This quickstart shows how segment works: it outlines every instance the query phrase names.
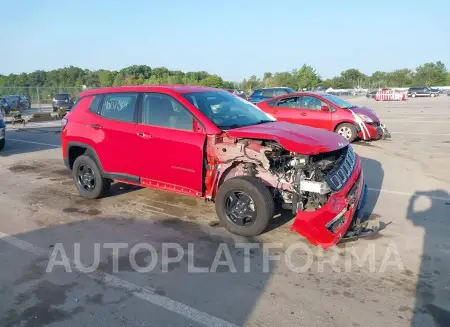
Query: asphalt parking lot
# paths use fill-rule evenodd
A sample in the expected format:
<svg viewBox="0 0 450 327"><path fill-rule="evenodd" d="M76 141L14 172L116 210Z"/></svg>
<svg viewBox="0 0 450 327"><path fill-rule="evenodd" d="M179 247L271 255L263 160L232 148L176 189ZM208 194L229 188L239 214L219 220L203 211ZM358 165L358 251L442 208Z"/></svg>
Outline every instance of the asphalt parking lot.
<svg viewBox="0 0 450 327"><path fill-rule="evenodd" d="M392 134L392 139L369 143L357 142L353 147L362 158L369 195L366 209L372 224L386 227L377 236L340 244L327 252L311 246L289 230L292 221L285 215L276 217L270 231L253 240L233 236L217 224L213 206L192 198L117 184L109 196L99 201L84 200L77 195L72 180L61 159L59 127L53 123L31 124L24 128L7 126L7 146L0 156L0 326L318 326L390 326L439 327L450 326L450 179L450 97L443 96L432 99L418 98L402 102L378 102L360 97L351 101L375 109ZM253 244L254 249L247 251L238 243ZM228 265L218 265L218 252ZM164 262L165 252L174 262ZM136 267L150 267L145 271L137 271Z"/></svg>

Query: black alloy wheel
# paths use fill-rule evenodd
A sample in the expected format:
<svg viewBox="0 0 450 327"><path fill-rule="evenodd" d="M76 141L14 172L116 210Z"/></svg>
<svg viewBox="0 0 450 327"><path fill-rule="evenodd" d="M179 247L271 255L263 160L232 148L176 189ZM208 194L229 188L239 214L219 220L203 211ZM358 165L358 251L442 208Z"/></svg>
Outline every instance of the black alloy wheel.
<svg viewBox="0 0 450 327"><path fill-rule="evenodd" d="M238 190L231 190L226 193L225 209L228 219L233 223L241 227L247 227L252 225L256 220L257 214L253 199L246 193L242 191Z"/></svg>
<svg viewBox="0 0 450 327"><path fill-rule="evenodd" d="M96 177L94 172L92 168L87 164L82 164L78 167L77 174L77 181L80 187L87 191L88 191L92 192L95 188L96 184Z"/></svg>

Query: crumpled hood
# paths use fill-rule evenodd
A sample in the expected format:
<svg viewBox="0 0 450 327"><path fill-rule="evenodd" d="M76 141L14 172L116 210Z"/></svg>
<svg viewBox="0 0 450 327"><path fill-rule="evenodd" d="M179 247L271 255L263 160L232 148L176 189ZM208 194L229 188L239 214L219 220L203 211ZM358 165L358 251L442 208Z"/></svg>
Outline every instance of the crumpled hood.
<svg viewBox="0 0 450 327"><path fill-rule="evenodd" d="M374 122L378 122L380 121L378 116L377 115L372 109L365 107L351 107L353 108L349 109L357 114L363 114L367 116L373 120Z"/></svg>
<svg viewBox="0 0 450 327"><path fill-rule="evenodd" d="M274 122L237 128L227 131L228 135L238 138L246 138L268 140L272 140L277 142L288 151L294 152L302 154L311 155L333 151L348 145L348 141L342 136L338 134L320 129L306 126L299 125L287 122L276 121Z"/></svg>

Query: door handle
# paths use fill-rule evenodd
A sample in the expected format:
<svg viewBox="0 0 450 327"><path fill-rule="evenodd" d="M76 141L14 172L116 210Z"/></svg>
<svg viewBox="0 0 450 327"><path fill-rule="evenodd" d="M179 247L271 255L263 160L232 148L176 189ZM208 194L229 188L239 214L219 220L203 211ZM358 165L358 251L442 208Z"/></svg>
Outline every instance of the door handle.
<svg viewBox="0 0 450 327"><path fill-rule="evenodd" d="M104 128L100 125L96 124L93 124L92 123L91 128L96 129L101 129Z"/></svg>
<svg viewBox="0 0 450 327"><path fill-rule="evenodd" d="M137 133L138 136L144 138L151 138L152 136L150 134L142 133Z"/></svg>
<svg viewBox="0 0 450 327"><path fill-rule="evenodd" d="M302 116L306 116L308 114L304 113L299 114Z"/></svg>

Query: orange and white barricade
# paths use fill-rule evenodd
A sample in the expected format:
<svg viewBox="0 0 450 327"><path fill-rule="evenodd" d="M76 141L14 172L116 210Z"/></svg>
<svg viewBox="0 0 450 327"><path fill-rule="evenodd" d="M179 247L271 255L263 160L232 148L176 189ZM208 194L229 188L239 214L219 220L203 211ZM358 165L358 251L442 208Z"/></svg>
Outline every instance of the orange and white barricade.
<svg viewBox="0 0 450 327"><path fill-rule="evenodd" d="M380 89L376 94L374 98L377 101L405 101L406 99L406 94L403 92L398 92L391 89Z"/></svg>

